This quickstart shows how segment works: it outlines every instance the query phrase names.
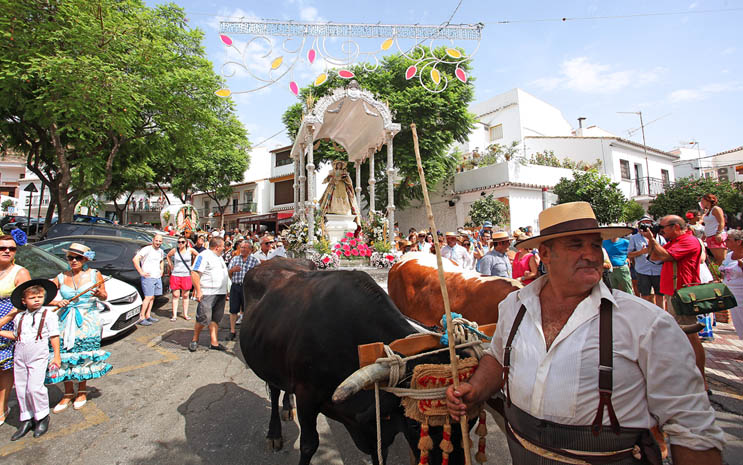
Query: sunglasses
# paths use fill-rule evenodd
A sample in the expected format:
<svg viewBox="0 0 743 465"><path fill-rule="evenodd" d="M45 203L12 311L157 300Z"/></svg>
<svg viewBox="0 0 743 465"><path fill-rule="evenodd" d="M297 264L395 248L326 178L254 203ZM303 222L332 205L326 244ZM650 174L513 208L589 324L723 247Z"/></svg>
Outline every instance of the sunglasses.
<svg viewBox="0 0 743 465"><path fill-rule="evenodd" d="M11 251L11 252L15 252L17 249L17 247L13 246L1 246L0 248L0 252Z"/></svg>
<svg viewBox="0 0 743 465"><path fill-rule="evenodd" d="M69 256L66 256L67 261L81 261L82 259L81 257L73 255L72 256L68 255Z"/></svg>

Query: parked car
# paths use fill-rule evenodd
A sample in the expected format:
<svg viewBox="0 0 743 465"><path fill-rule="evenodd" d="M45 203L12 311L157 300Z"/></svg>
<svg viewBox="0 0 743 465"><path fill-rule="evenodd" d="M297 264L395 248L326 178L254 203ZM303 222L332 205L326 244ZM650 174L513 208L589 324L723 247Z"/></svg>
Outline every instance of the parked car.
<svg viewBox="0 0 743 465"><path fill-rule="evenodd" d="M28 235L34 235L44 227L44 219L39 219L35 217L30 217L30 228L29 225L29 218L24 216L15 216L14 221L10 221L3 225L2 228L3 233L8 234L14 229L18 228L24 231Z"/></svg>
<svg viewBox="0 0 743 465"><path fill-rule="evenodd" d="M114 224L114 222L107 218L95 216L78 214L74 214L73 219L74 222L90 223L103 224Z"/></svg>
<svg viewBox="0 0 743 465"><path fill-rule="evenodd" d="M89 247L96 253L95 259L87 264L92 268L98 269L101 273L108 274L135 287L141 296L143 295L140 276L136 270L132 261L137 252L143 247L149 245L151 241L142 241L118 237L87 235L76 235L53 238L34 243L40 248L60 258L64 258L65 254L63 250L68 248L71 243L80 243ZM168 289L170 272L166 262L163 280L163 291Z"/></svg>
<svg viewBox="0 0 743 465"><path fill-rule="evenodd" d="M112 224L99 224L74 222L72 223L58 223L52 226L47 232L42 239L48 239L76 235L92 235L120 237L151 242L152 236L146 232L135 229Z"/></svg>
<svg viewBox="0 0 743 465"><path fill-rule="evenodd" d="M140 295L134 287L120 280L113 278L107 281L105 285L108 296L108 300L97 302L102 322L102 338L105 339L113 337L127 330L135 325L139 319L142 301ZM34 278L52 279L61 273L69 269L67 262L34 245L25 245L18 247L16 255L16 263L28 269L30 274ZM105 278L109 275L102 272Z"/></svg>

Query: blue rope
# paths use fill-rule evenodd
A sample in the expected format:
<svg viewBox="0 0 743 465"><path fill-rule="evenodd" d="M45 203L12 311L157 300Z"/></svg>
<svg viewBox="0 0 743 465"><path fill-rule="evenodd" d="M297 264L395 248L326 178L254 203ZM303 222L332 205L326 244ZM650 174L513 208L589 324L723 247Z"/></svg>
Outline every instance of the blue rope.
<svg viewBox="0 0 743 465"><path fill-rule="evenodd" d="M444 314L441 320L443 324L443 334L439 341L442 346L448 346L448 342L447 321ZM465 329L475 334L482 339L489 341L493 339L477 329L469 325L464 324ZM451 313L452 320L458 318L462 318L462 315L454 312Z"/></svg>

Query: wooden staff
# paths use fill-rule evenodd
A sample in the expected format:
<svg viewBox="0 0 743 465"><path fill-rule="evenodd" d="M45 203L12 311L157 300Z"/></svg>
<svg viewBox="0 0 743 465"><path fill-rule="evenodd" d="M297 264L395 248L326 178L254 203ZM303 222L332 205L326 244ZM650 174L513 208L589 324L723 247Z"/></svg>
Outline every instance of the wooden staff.
<svg viewBox="0 0 743 465"><path fill-rule="evenodd" d="M93 285L86 289L80 292L71 298L65 300L68 300L68 304L63 307L59 307L57 310L64 308L79 298L86 293L91 291L99 287L112 278L112 275L97 282Z"/></svg>
<svg viewBox="0 0 743 465"><path fill-rule="evenodd" d="M453 383L455 389L459 387L458 366L458 361L455 349L455 344L452 327L453 325L449 298L445 280L440 245L437 239L434 243L437 261L438 273L443 300L445 312L450 360ZM427 188L420 154L416 126L413 122L410 127L412 131L415 153L420 180L431 233L433 234L437 231ZM466 414L460 417L460 424L466 465L471 465L471 457L469 431L467 418Z"/></svg>

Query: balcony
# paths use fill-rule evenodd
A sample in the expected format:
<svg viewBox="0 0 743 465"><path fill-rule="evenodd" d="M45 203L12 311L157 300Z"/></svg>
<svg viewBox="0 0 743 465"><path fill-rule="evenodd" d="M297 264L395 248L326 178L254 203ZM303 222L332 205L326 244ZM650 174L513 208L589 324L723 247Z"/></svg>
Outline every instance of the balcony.
<svg viewBox="0 0 743 465"><path fill-rule="evenodd" d="M630 198L639 197L654 197L665 192L665 189L670 186L670 182L659 178L647 177L642 177L632 180L630 188Z"/></svg>
<svg viewBox="0 0 743 465"><path fill-rule="evenodd" d="M257 212L257 202L249 202L247 203L242 203L235 205L236 204L229 205L225 211L226 214L234 214L246 212Z"/></svg>

